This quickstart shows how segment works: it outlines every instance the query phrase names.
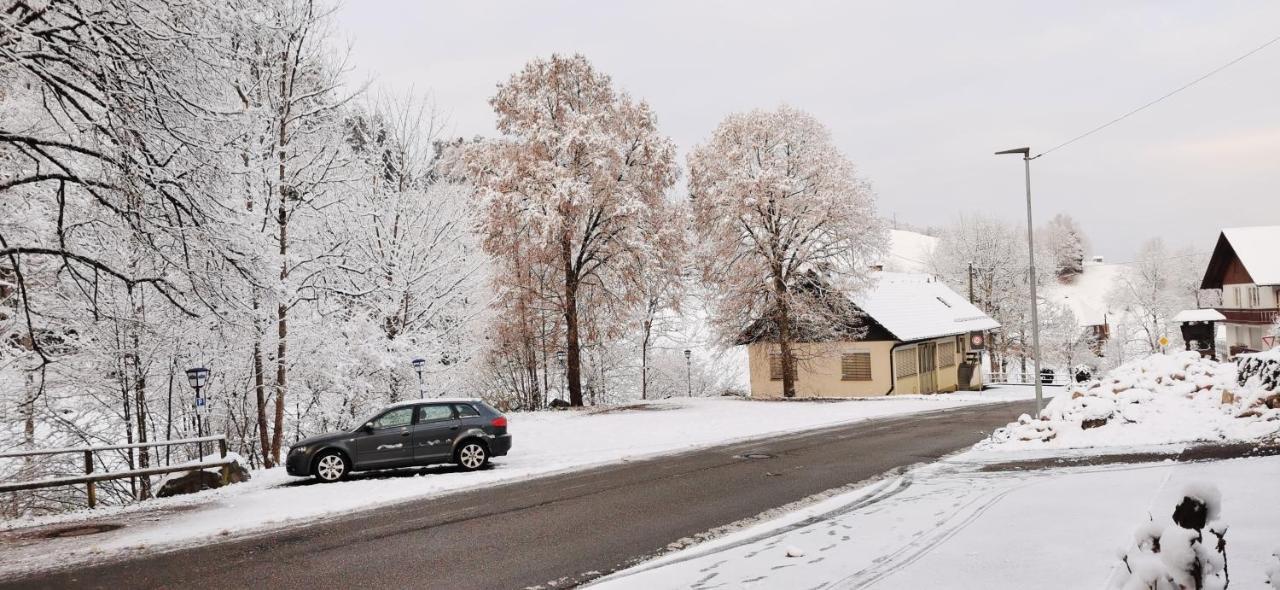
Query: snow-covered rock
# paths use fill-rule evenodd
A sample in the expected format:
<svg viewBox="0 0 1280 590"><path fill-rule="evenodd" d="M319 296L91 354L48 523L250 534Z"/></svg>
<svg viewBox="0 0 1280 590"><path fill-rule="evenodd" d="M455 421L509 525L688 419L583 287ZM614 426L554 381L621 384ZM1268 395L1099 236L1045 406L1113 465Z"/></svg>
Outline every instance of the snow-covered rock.
<svg viewBox="0 0 1280 590"><path fill-rule="evenodd" d="M1280 433L1280 410L1268 403L1276 394L1266 388L1267 361L1257 361L1260 368L1247 376L1239 374L1235 365L1204 358L1194 351L1167 355L1155 354L1118 367L1099 380L1077 385L1052 400L1037 418L1025 416L996 432L989 444L998 447L1085 447L1209 441L1252 440ZM1275 353L1277 364L1280 368L1280 353Z"/></svg>

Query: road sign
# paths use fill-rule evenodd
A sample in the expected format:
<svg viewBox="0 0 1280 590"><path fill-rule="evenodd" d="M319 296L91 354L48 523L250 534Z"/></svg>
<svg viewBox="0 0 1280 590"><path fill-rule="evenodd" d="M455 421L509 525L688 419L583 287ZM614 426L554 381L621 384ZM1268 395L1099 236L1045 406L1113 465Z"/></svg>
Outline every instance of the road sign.
<svg viewBox="0 0 1280 590"><path fill-rule="evenodd" d="M1158 341L1158 342L1161 347L1165 347L1169 345L1169 341L1167 337L1163 336L1161 336Z"/></svg>
<svg viewBox="0 0 1280 590"><path fill-rule="evenodd" d="M1269 349L1274 346L1276 340L1276 336L1263 336L1262 340L1263 346Z"/></svg>
<svg viewBox="0 0 1280 590"><path fill-rule="evenodd" d="M971 332L969 337L970 349L973 350L985 350L985 333L981 332Z"/></svg>
<svg viewBox="0 0 1280 590"><path fill-rule="evenodd" d="M207 413L207 409L206 400L204 397L198 397L196 400L196 413L202 415Z"/></svg>

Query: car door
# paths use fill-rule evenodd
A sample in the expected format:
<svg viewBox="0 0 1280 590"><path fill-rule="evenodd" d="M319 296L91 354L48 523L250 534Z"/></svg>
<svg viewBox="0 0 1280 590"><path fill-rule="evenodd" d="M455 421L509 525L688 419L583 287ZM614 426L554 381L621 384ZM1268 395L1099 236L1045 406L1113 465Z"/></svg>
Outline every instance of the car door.
<svg viewBox="0 0 1280 590"><path fill-rule="evenodd" d="M370 429L359 433L356 440L356 466L363 469L381 467L390 467L411 462L413 454L411 441L414 407L403 407L390 409L367 423Z"/></svg>
<svg viewBox="0 0 1280 590"><path fill-rule="evenodd" d="M418 414L413 435L413 459L416 464L449 461L452 450L453 440L459 430L459 422L451 405L442 403L418 406Z"/></svg>

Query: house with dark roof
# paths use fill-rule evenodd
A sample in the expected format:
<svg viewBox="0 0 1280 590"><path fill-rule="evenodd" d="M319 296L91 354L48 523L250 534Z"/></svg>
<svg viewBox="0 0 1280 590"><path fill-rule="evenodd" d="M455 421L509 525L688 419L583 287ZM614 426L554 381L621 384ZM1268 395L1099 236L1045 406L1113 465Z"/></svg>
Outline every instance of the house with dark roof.
<svg viewBox="0 0 1280 590"><path fill-rule="evenodd" d="M1222 305L1218 308L1224 327L1229 356L1269 349L1277 344L1269 333L1280 312L1280 226L1258 226L1222 229L1201 284L1201 289L1222 289Z"/></svg>
<svg viewBox="0 0 1280 590"><path fill-rule="evenodd" d="M872 287L850 298L848 320L837 330L826 331L847 335L824 341L799 342L792 345L797 363L796 394L800 397L823 397L838 398L945 392L972 388L981 382L969 335L999 328L999 324L941 282L924 274L877 272ZM738 343L747 347L752 397L767 398L782 397L782 365L779 347L767 326L756 325L744 332Z"/></svg>

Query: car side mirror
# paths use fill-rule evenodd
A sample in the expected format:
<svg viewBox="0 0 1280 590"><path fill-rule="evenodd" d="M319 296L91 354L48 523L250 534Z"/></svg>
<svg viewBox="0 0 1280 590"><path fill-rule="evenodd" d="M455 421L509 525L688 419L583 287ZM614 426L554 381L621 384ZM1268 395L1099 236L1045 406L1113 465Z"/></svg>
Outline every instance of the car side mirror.
<svg viewBox="0 0 1280 590"><path fill-rule="evenodd" d="M373 428L371 424L367 423L360 427L359 431L365 434L373 434Z"/></svg>

